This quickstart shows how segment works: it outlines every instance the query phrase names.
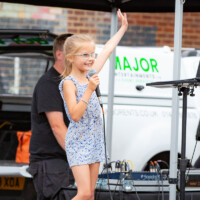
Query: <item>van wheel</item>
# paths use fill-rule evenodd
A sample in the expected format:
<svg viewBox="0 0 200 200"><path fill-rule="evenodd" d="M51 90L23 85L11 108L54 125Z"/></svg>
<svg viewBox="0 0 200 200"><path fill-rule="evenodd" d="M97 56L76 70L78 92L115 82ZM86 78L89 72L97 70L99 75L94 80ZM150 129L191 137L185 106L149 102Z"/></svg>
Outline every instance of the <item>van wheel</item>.
<svg viewBox="0 0 200 200"><path fill-rule="evenodd" d="M160 169L169 169L170 153L169 151L165 151L167 152L163 152L158 154L154 156L149 160L147 162L143 169L143 171L149 171L149 165L151 161L157 161L159 163L160 167ZM178 169L180 169L180 168L179 165L180 166L179 162L180 164L179 160L180 162L181 155L182 154L178 153L178 159L177 164L178 162ZM188 167L192 167L191 163L189 162L187 166Z"/></svg>
<svg viewBox="0 0 200 200"><path fill-rule="evenodd" d="M149 166L151 161L157 161L160 166L161 169L169 169L169 168L170 152L169 151L163 152L156 155L149 160L147 162L143 169L143 171L149 171Z"/></svg>

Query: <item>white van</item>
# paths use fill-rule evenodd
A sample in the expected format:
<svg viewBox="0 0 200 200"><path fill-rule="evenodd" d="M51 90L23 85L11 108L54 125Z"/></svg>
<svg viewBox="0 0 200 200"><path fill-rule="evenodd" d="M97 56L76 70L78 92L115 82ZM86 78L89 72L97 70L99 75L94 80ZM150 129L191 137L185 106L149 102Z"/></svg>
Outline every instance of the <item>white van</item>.
<svg viewBox="0 0 200 200"><path fill-rule="evenodd" d="M133 171L149 170L149 161L154 161L161 160L160 164L162 168L167 168L166 161L169 165L171 130L172 92L172 88L160 89L146 86L146 83L152 82L167 81L173 80L173 53L170 48L165 46L152 48L148 47L117 47L116 52L115 81L114 88L113 122L112 144L111 151L111 161L124 160L131 160L133 164ZM200 113L200 103L199 99L200 95L199 88L195 88L194 97L188 96L187 132L186 151L186 158L191 159L194 149L196 141L196 134ZM195 78L200 59L199 55L190 57L182 57L181 62L181 79L190 78ZM100 73L100 89L102 94L105 110L107 110L108 80L109 78L109 60ZM182 101L180 102L179 136L178 151L180 157L181 152ZM200 147L198 144L191 164L193 164L200 154ZM97 52L102 48L98 45ZM108 140L107 145L110 145Z"/></svg>
<svg viewBox="0 0 200 200"><path fill-rule="evenodd" d="M113 120L112 152L111 157L112 161L123 160L132 160L134 171L148 170L148 162L151 160L162 160L169 163L170 140L171 132L170 128L171 118L171 89L159 89L151 87L146 87L146 83L158 81L172 80L173 53L168 47L150 48L126 47L117 47L116 58L115 83L115 90ZM43 30L41 32L37 30L0 30L0 127L0 199L22 199L31 200L35 199L35 192L30 174L27 172L28 164L15 162L15 157L17 146L17 142L16 131L30 131L30 117L32 92L36 83L38 78L52 65L52 46L55 35ZM198 88L195 91L196 96L188 99L187 148L187 157L191 158L195 143L196 130L199 122L199 104L198 99L199 93ZM182 57L182 78L193 78L195 75L200 57ZM100 87L103 99L105 112L107 117L108 74L109 64L109 59L99 76L101 81ZM197 159L200 148L198 147L194 157L193 162ZM98 44L97 53L103 47ZM180 120L181 118L181 107L180 109ZM165 164L161 167L166 168ZM180 143L179 145L179 154L180 152Z"/></svg>

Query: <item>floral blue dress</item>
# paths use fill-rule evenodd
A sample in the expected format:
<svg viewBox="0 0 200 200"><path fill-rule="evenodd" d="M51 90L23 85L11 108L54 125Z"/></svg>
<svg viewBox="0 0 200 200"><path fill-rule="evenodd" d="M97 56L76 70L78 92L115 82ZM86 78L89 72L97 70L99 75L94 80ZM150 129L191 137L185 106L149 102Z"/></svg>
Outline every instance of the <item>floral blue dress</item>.
<svg viewBox="0 0 200 200"><path fill-rule="evenodd" d="M65 142L65 146L67 157L70 167L78 165L91 164L97 162L101 162L105 160L104 140L103 125L103 121L101 109L95 92L93 92L87 107L81 119L77 122L73 121L70 115L65 101L63 95L63 84L66 79L73 81L77 88L77 94L76 99L77 103L80 101L88 85L89 84L81 85L71 76L68 76L61 81L59 85L59 89L64 102L65 109L68 119L69 117L70 122L66 136Z"/></svg>

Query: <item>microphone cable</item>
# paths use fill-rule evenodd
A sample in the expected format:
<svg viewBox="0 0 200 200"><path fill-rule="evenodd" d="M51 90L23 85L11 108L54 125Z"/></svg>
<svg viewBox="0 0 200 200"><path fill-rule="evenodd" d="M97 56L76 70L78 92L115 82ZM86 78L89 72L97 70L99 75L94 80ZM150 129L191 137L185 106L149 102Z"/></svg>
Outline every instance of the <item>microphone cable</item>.
<svg viewBox="0 0 200 200"><path fill-rule="evenodd" d="M104 137L104 142L105 156L105 162L107 175L108 187L109 192L110 200L113 200L111 191L110 186L109 180L108 165L107 158L108 160L107 155L106 141L105 126L105 119L103 105L104 104L100 103L101 109L102 107L103 122Z"/></svg>
<svg viewBox="0 0 200 200"><path fill-rule="evenodd" d="M96 191L96 193L95 193L95 200L98 200L99 195L102 188L101 187L102 187L102 180L101 180L101 182L100 182L100 187L99 188L97 188L99 191ZM104 167L100 175L102 175L105 169ZM103 179L101 178L101 179ZM98 178L99 179L99 178Z"/></svg>
<svg viewBox="0 0 200 200"><path fill-rule="evenodd" d="M192 162L194 155L194 154L196 150L197 144L197 139L196 141L193 152L192 157L190 161L190 162L192 166ZM191 168L190 166L186 174L186 182Z"/></svg>
<svg viewBox="0 0 200 200"><path fill-rule="evenodd" d="M136 198L139 200L140 200L140 198L138 194L138 193L134 180L133 175L131 175L132 177L133 186L135 190Z"/></svg>
<svg viewBox="0 0 200 200"><path fill-rule="evenodd" d="M162 196L162 200L164 200L164 190L163 177L162 172L160 172L161 182L162 186L161 184L162 188L161 186L162 190L162 194L161 192ZM167 167L169 170L169 166L167 162L163 160L157 160L157 163L164 163ZM160 187L160 182L158 179L158 181ZM167 174L168 177L169 173L169 171ZM160 170L160 165L159 167L159 172ZM160 191L159 192L160 194Z"/></svg>
<svg viewBox="0 0 200 200"><path fill-rule="evenodd" d="M108 188L109 190L110 200L113 200L110 188L109 180L108 167L107 158L108 160L107 155L106 141L105 128L105 118L104 113L103 104L101 100L101 94L99 88L99 86L97 86L96 91L95 89L96 95L102 110L103 119L103 123L104 139L105 155L105 162L107 174ZM88 74L90 77L98 73L97 72L95 69L90 69L88 73Z"/></svg>
<svg viewBox="0 0 200 200"><path fill-rule="evenodd" d="M159 189L162 188L162 194L161 192L162 195L162 200L163 200L163 182L162 177L160 173L160 166L157 161L154 161L154 165L155 167L157 180L158 188L158 200L160 200L160 194L161 190ZM161 178L161 182L160 184L160 180Z"/></svg>
<svg viewBox="0 0 200 200"><path fill-rule="evenodd" d="M120 184L120 175L119 175L115 188L113 194L112 193L113 199L115 194L115 193L117 189L117 186L119 189L120 185L119 182Z"/></svg>
<svg viewBox="0 0 200 200"><path fill-rule="evenodd" d="M164 188L163 181L163 177L161 175L161 179L162 189L162 200L164 200Z"/></svg>
<svg viewBox="0 0 200 200"><path fill-rule="evenodd" d="M125 173L124 172L120 172L119 178L121 187L119 185L119 196L120 200L123 200L123 184L125 177Z"/></svg>
<svg viewBox="0 0 200 200"><path fill-rule="evenodd" d="M167 169L169 169L169 165L166 161L162 160L157 160L157 162L164 163L167 167Z"/></svg>
<svg viewBox="0 0 200 200"><path fill-rule="evenodd" d="M158 186L159 190L158 188L158 200L160 200L160 192L161 194L161 199L164 200L164 189L163 180L161 175L159 171L156 172Z"/></svg>

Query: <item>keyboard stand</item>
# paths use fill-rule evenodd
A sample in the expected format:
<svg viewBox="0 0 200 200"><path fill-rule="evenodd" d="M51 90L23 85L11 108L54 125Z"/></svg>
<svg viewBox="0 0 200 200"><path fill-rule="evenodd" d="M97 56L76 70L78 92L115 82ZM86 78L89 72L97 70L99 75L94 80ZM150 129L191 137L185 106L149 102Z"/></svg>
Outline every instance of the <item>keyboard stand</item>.
<svg viewBox="0 0 200 200"><path fill-rule="evenodd" d="M178 80L178 81L158 82L152 83L148 83L145 85L161 88L165 88L169 87L174 88L178 88L178 95L181 96L183 95L182 120L182 137L181 150L180 169L180 200L185 200L185 187L186 183L185 176L186 169L188 162L188 158L187 160L185 156L186 154L186 132L187 112L187 95L194 96L194 87L199 86L200 82L199 80L198 84L195 80L194 83L188 82L188 84L186 80L182 80L183 81L181 84L181 80Z"/></svg>

